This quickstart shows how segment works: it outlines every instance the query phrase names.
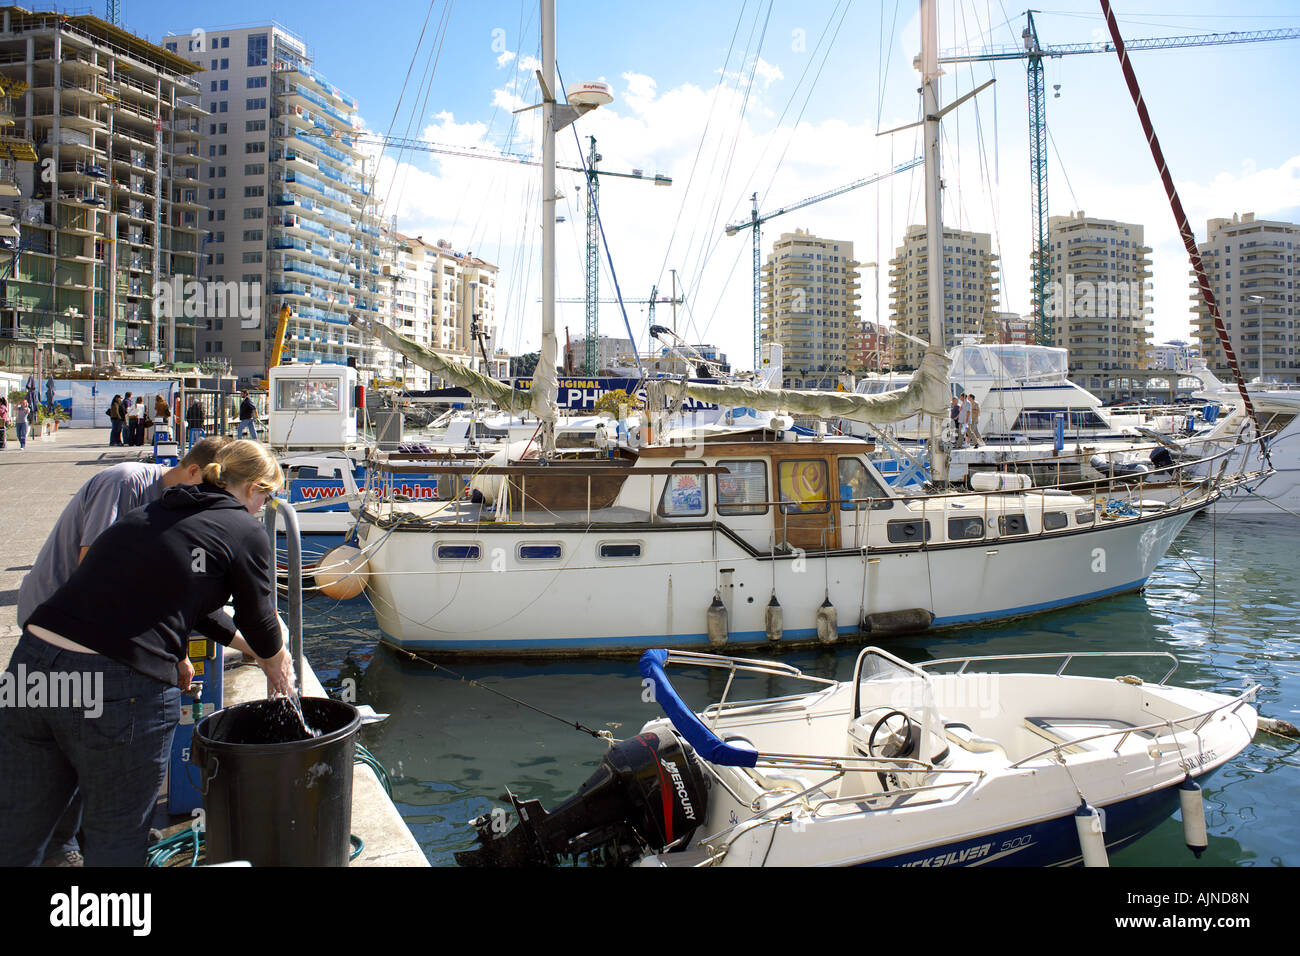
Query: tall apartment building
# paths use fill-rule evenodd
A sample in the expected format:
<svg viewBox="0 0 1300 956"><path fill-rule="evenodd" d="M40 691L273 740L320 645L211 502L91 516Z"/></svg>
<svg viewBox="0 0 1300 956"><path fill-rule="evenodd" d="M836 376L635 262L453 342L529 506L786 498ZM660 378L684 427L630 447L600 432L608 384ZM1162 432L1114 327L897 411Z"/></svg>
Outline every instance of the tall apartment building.
<svg viewBox="0 0 1300 956"><path fill-rule="evenodd" d="M1147 368L1151 324L1149 298L1151 271L1150 247L1144 246L1144 229L1142 225L1089 217L1080 210L1068 216L1049 216L1050 263L1047 305L1053 327L1050 345L1069 349L1069 374L1072 380L1095 393L1103 389L1111 371Z"/></svg>
<svg viewBox="0 0 1300 956"><path fill-rule="evenodd" d="M852 242L817 237L797 228L793 233L784 233L775 243L762 272L761 341L780 343L784 350L784 383L785 387L834 388L841 371L849 365L849 353L858 331L860 263L854 260Z"/></svg>
<svg viewBox="0 0 1300 956"><path fill-rule="evenodd" d="M468 253L457 252L448 241L426 242L423 238L394 233L395 251L392 267L386 265L381 272L392 272L393 284L389 324L403 335L490 375L500 370L495 359L496 325L495 305L498 267ZM378 356L380 377L403 381L408 388L425 389L439 386L437 376L381 349ZM475 341L476 329L485 337L489 362L485 365L482 355L483 346Z"/></svg>
<svg viewBox="0 0 1300 956"><path fill-rule="evenodd" d="M980 340L996 339L996 313L999 283L998 256L993 253L990 234L945 229L943 233L943 322L945 351L959 343L964 335L974 335ZM908 228L903 242L890 262L890 290L891 314L895 328L925 341L930 340L928 292L928 253L925 226L913 225ZM924 348L901 335L894 335L895 364L914 368L919 364Z"/></svg>
<svg viewBox="0 0 1300 956"><path fill-rule="evenodd" d="M202 101L208 113L205 122L207 228L210 234L203 277L210 282L237 282L262 292L258 319L209 318L199 335L204 357L224 355L240 377L259 378L265 374L279 306L288 303L293 311L284 352L286 360L357 364L364 381L378 372L377 345L348 323L361 312L389 313L382 300L380 232L362 153L357 147L357 104L317 70L306 42L273 22L264 26L196 31L164 40L165 47L201 67Z"/></svg>
<svg viewBox="0 0 1300 956"><path fill-rule="evenodd" d="M1198 246L1242 375L1289 383L1300 381L1300 363L1296 355L1300 308L1295 301L1295 280L1300 271L1300 224L1256 219L1253 212L1208 220L1207 241ZM1230 374L1226 357L1193 275L1193 335L1210 368L1223 377Z"/></svg>
<svg viewBox="0 0 1300 956"><path fill-rule="evenodd" d="M196 66L184 59L93 16L32 12L10 5L0 10L0 84L7 93L4 162L0 167L0 219L20 224L17 238L7 229L13 265L0 274L0 365L19 370L89 363L194 362L196 320L182 309L156 305L158 288L176 276L183 283L197 276L203 206L199 195L203 110L197 102Z"/></svg>

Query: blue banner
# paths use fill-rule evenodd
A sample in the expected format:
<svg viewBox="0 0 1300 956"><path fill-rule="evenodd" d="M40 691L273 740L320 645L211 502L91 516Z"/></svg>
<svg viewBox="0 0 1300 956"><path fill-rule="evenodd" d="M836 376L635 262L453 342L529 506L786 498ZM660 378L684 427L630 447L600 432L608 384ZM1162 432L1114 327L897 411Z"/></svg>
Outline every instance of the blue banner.
<svg viewBox="0 0 1300 956"><path fill-rule="evenodd" d="M561 376L558 381L557 404L559 408L570 412L593 411L600 396L610 391L622 390L645 402L645 380L636 378L582 377ZM683 405L684 411L716 409L716 404L698 401L687 398ZM533 378L515 378L512 383L515 388L526 390L531 389ZM694 382L715 383L715 379L690 379Z"/></svg>

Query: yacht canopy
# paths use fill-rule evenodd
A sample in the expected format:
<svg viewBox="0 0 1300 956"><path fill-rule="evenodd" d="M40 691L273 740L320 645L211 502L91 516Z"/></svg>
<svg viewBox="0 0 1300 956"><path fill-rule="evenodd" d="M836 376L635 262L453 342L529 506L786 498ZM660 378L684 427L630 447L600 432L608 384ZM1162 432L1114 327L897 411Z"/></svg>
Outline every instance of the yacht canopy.
<svg viewBox="0 0 1300 956"><path fill-rule="evenodd" d="M443 356L401 335L371 316L361 316L356 323L391 349L406 357L415 364L435 373L446 382L465 388L475 397L493 402L504 411L512 413L531 410L533 403L533 392L514 388L507 384L475 371L466 365Z"/></svg>
<svg viewBox="0 0 1300 956"><path fill-rule="evenodd" d="M927 349L920 365L904 388L883 394L870 395L809 390L767 389L741 385L710 384L669 380L653 380L646 385L650 408L660 408L687 397L724 406L747 407L765 411L779 411L825 418L840 418L872 424L891 424L924 413L936 416L946 416L949 405L948 359L938 348Z"/></svg>

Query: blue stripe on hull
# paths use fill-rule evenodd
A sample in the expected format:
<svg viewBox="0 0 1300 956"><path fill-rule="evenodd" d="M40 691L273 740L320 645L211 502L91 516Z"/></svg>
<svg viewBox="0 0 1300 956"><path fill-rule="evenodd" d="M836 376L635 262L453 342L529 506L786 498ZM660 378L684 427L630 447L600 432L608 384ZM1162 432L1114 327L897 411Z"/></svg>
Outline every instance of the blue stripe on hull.
<svg viewBox="0 0 1300 956"><path fill-rule="evenodd" d="M894 856L864 864L870 866L941 867L952 866L1035 866L1075 865L1081 863L1081 850L1073 811L1062 817L945 845ZM1104 807L1106 847L1111 852L1123 848L1149 832L1173 814L1179 805L1178 786L1174 784L1162 790L1129 799ZM1211 771L1195 779L1203 781L1212 776Z"/></svg>
<svg viewBox="0 0 1300 956"><path fill-rule="evenodd" d="M932 626L939 627L995 620L1003 618L1020 616L1040 611L1063 607L1116 594L1139 589L1144 586L1147 579L1146 577L1130 583L1089 593L1075 597L1027 605L1003 610L966 615L956 615L943 618L936 618Z"/></svg>
<svg viewBox="0 0 1300 956"><path fill-rule="evenodd" d="M618 637L588 638L570 638L459 640L398 640L385 632L386 637L395 645L408 649L451 652L578 652L582 651L631 652L653 647L710 649L707 632L670 635L653 634ZM935 619L932 628L1005 619L1088 601L1140 588L1146 582L1144 578L1131 583L1069 598L989 612ZM769 645L765 631L732 631L727 645ZM817 640L817 628L794 629L786 627L781 644ZM840 625L838 631L841 636L856 637L859 633L858 624Z"/></svg>

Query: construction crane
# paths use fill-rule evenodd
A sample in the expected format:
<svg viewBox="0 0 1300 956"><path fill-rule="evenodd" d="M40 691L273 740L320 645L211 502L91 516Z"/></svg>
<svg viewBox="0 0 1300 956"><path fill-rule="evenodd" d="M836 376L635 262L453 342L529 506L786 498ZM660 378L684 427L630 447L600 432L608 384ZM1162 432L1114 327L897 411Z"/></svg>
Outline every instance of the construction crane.
<svg viewBox="0 0 1300 956"><path fill-rule="evenodd" d="M631 172L616 172L598 169L598 164L602 158L596 149L596 139L591 137L586 167L557 164L556 168L583 173L587 181L587 207L586 214L587 236L585 271L586 293L586 352L584 362L588 374L593 374L597 358L599 259L600 232L599 217L599 177L611 177L646 181L658 186L672 186L672 178L661 174L647 175L643 170L635 169ZM357 143L414 150L464 158L484 159L521 165L540 166L540 162L520 155L507 153L491 154L458 148L416 139L371 136L357 138Z"/></svg>
<svg viewBox="0 0 1300 956"><path fill-rule="evenodd" d="M666 298L659 295L656 286L652 286L651 293L648 298L623 299L609 298L595 300L600 304L648 305L648 324L654 325L654 312L656 303L676 306L683 303L683 299L676 295ZM597 374L598 354L598 334L591 331L595 326L588 320L588 334L584 352L584 374L593 375ZM556 304L590 304L591 299L585 298L556 298ZM676 312L674 307L674 333L676 326ZM675 282L676 270L672 270L674 278L674 288Z"/></svg>
<svg viewBox="0 0 1300 956"><path fill-rule="evenodd" d="M291 313L289 304L283 304L279 310L276 329L272 343L268 366L268 374L265 387L269 387L269 371L277 367L281 364L288 323Z"/></svg>
<svg viewBox="0 0 1300 956"><path fill-rule="evenodd" d="M1112 42L1075 43L1043 47L1039 40L1033 15L1036 11L1030 9L1027 13L1027 24L1022 33L1022 46L1008 45L984 48L981 52L952 51L939 55L939 64L1010 60L1025 60L1028 80L1028 118L1029 124L1032 300L1036 339L1039 344L1051 344L1053 330L1051 318L1047 312L1047 289L1050 273L1050 245L1048 215L1046 88L1043 59L1090 53L1113 53L1115 48ZM1272 29L1137 39L1125 44L1127 51L1172 49L1293 39L1300 38L1300 28Z"/></svg>
<svg viewBox="0 0 1300 956"><path fill-rule="evenodd" d="M120 0L106 0L106 19L109 24L121 27L121 4Z"/></svg>
<svg viewBox="0 0 1300 956"><path fill-rule="evenodd" d="M843 194L866 185L876 183L922 164L924 158L916 157L885 172L861 179L764 214L758 212L757 192L751 198L753 204L750 219L725 226L725 234L730 237L747 228L752 229L753 243L753 345L755 369L759 369L761 337L761 226L764 222L785 214Z"/></svg>

